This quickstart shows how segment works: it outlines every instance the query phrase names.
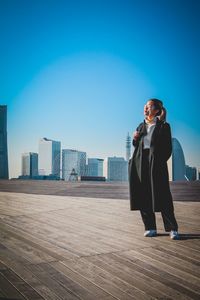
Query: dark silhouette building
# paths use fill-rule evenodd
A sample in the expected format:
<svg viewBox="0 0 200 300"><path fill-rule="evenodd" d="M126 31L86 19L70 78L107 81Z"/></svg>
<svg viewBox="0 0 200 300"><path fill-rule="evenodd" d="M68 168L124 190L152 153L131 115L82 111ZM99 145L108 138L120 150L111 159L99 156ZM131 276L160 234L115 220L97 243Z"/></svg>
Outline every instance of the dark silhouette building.
<svg viewBox="0 0 200 300"><path fill-rule="evenodd" d="M5 105L0 105L0 179L7 179L9 178L8 169L8 160L7 141L7 106Z"/></svg>

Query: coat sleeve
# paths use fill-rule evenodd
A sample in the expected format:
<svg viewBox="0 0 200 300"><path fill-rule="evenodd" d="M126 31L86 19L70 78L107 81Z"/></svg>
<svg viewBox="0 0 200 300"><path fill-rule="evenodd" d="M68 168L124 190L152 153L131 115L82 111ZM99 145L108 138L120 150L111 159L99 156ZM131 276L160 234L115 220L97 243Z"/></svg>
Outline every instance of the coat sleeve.
<svg viewBox="0 0 200 300"><path fill-rule="evenodd" d="M171 129L169 124L168 123L164 123L163 130L163 145L162 154L164 155L162 155L165 161L167 161L170 157L172 153L172 144Z"/></svg>
<svg viewBox="0 0 200 300"><path fill-rule="evenodd" d="M132 142L132 144L135 148L137 146L141 137L140 135L139 138L137 140L133 139ZM140 131L139 132L141 135L141 130L143 123L140 123L138 127L137 126L136 131Z"/></svg>

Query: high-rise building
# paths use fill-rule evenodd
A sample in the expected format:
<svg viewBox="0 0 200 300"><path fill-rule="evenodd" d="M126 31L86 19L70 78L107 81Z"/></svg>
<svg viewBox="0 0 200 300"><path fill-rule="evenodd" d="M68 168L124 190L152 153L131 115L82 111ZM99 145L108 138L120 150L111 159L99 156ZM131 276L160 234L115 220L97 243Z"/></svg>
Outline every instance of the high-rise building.
<svg viewBox="0 0 200 300"><path fill-rule="evenodd" d="M57 141L54 141L46 138L42 138L39 142L39 157L38 161L39 169L39 175L52 175L58 177L56 178L60 178L60 166L61 146L61 142Z"/></svg>
<svg viewBox="0 0 200 300"><path fill-rule="evenodd" d="M104 161L103 159L95 158L88 158L87 172L87 176L103 176L103 161Z"/></svg>
<svg viewBox="0 0 200 300"><path fill-rule="evenodd" d="M0 179L7 179L9 178L8 167L8 160L7 141L7 106L5 105L0 105Z"/></svg>
<svg viewBox="0 0 200 300"><path fill-rule="evenodd" d="M38 175L38 154L36 153L30 152L28 153L23 153L22 156L22 176L29 176L31 178Z"/></svg>
<svg viewBox="0 0 200 300"><path fill-rule="evenodd" d="M128 161L127 161L122 157L108 157L108 159L107 164L108 162L107 171L107 177L108 181L127 181L128 179Z"/></svg>
<svg viewBox="0 0 200 300"><path fill-rule="evenodd" d="M70 180L70 176L73 172L74 173L78 174L78 176L83 176L85 175L86 167L86 152L70 149L63 149L62 152L62 179L66 180L66 181Z"/></svg>
<svg viewBox="0 0 200 300"><path fill-rule="evenodd" d="M126 159L128 162L131 156L131 138L128 132L126 140Z"/></svg>
<svg viewBox="0 0 200 300"><path fill-rule="evenodd" d="M197 169L195 167L191 167L187 165L186 166L186 179L189 181L195 181L197 178Z"/></svg>
<svg viewBox="0 0 200 300"><path fill-rule="evenodd" d="M172 155L168 162L169 175L169 179L170 179L173 181L186 181L186 170L184 153L180 143L176 138L172 138Z"/></svg>

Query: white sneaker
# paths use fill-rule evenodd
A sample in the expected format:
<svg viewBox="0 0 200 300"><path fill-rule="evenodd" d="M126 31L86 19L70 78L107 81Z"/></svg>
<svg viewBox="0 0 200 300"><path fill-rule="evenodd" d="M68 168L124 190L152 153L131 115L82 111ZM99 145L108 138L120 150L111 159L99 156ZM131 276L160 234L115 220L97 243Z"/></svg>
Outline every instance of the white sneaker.
<svg viewBox="0 0 200 300"><path fill-rule="evenodd" d="M178 240L179 239L179 235L177 231L171 230L170 234L170 238L174 240Z"/></svg>
<svg viewBox="0 0 200 300"><path fill-rule="evenodd" d="M155 230L147 230L146 232L145 230L144 236L147 237L155 237L157 235L157 231Z"/></svg>

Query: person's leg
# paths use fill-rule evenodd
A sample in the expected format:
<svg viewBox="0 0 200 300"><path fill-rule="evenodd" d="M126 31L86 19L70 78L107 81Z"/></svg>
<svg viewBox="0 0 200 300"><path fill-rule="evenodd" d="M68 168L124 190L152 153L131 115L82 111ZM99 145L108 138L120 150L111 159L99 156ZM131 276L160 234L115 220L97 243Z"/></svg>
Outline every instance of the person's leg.
<svg viewBox="0 0 200 300"><path fill-rule="evenodd" d="M154 212L150 212L142 210L140 210L140 211L142 218L144 224L145 230L156 230L156 223L155 214Z"/></svg>
<svg viewBox="0 0 200 300"><path fill-rule="evenodd" d="M150 181L149 160L149 149L144 149L142 155L142 183L143 197L140 210L141 216L144 224L145 230L144 236L148 236L151 237L156 235L156 223L155 214L153 211L152 206L151 185Z"/></svg>
<svg viewBox="0 0 200 300"><path fill-rule="evenodd" d="M162 210L161 213L163 220L165 231L169 232L170 231L178 231L178 225L174 214L174 210L172 209L168 209L170 210Z"/></svg>

